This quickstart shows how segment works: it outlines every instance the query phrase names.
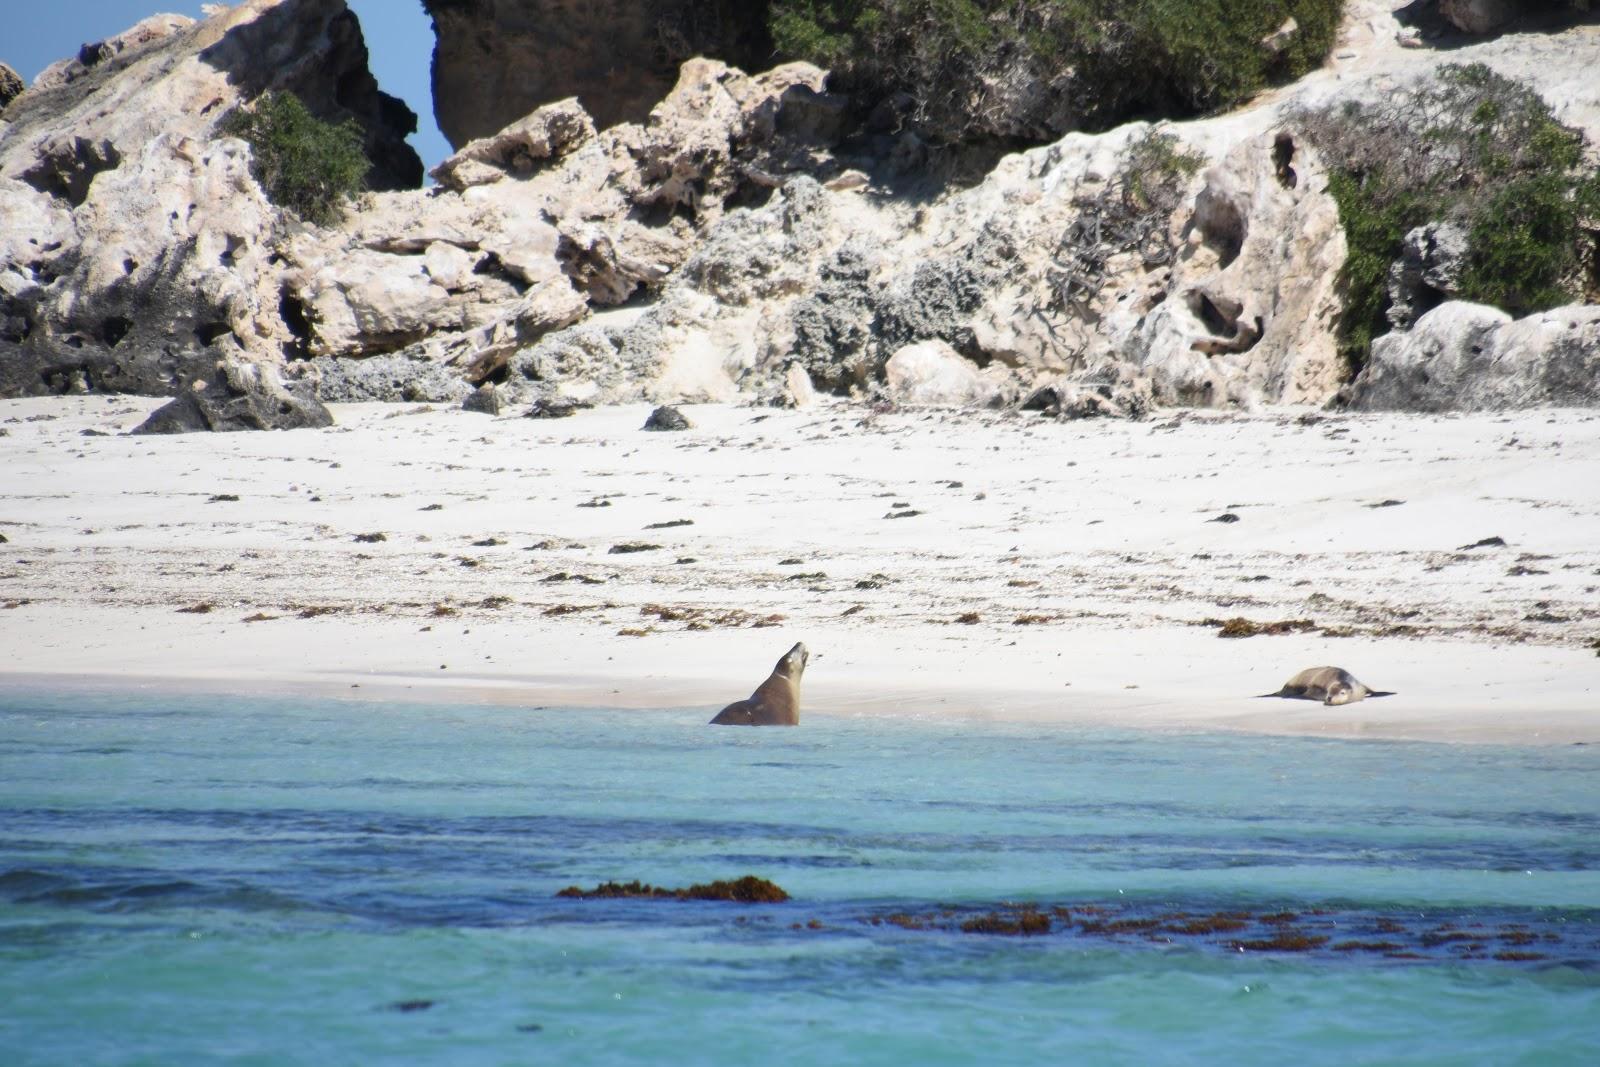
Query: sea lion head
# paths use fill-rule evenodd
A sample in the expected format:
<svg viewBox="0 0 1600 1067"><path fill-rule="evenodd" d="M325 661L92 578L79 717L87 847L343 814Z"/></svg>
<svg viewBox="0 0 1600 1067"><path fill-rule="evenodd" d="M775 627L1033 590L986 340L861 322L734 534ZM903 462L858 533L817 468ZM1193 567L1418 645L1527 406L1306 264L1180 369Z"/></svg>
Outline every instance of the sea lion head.
<svg viewBox="0 0 1600 1067"><path fill-rule="evenodd" d="M807 664L809 656L809 651L803 643L797 642L778 662L775 668L774 673L799 681Z"/></svg>
<svg viewBox="0 0 1600 1067"><path fill-rule="evenodd" d="M1359 698L1352 687L1341 683L1335 683L1328 688L1324 701L1324 705L1335 706L1347 704Z"/></svg>

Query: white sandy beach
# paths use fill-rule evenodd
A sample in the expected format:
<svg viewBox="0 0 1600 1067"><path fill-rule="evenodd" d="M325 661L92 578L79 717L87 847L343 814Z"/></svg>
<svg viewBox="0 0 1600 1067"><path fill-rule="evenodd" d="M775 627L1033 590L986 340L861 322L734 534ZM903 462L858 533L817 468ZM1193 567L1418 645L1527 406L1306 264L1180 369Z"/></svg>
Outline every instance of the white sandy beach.
<svg viewBox="0 0 1600 1067"><path fill-rule="evenodd" d="M169 437L122 436L160 402L126 396L0 401L0 677L8 684L196 687L580 706L715 708L746 695L796 639L811 647L804 714L950 715L1118 725L1472 741L1600 742L1600 412L1558 411L1472 416L1169 413L1147 421L1059 423L1028 414L909 411L877 415L846 404L792 412L731 406L687 407L694 431L643 433L646 407L607 408L549 421L380 404L338 407L333 430ZM1307 701L1257 700L1303 667L1334 663L1395 696L1334 709ZM1205 619L1311 620L1301 632L1223 640ZM1496 536L1504 546L1462 547Z"/></svg>

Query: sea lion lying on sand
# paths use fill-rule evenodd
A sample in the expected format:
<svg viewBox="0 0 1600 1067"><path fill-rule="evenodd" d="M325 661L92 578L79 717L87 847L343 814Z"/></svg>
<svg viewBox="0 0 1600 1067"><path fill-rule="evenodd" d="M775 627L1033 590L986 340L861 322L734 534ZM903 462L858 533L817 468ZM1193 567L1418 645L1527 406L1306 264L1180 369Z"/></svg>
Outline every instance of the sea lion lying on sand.
<svg viewBox="0 0 1600 1067"><path fill-rule="evenodd" d="M1319 700L1326 705L1343 705L1367 698L1394 695L1393 691L1372 691L1342 668L1326 666L1306 669L1293 676L1278 692L1260 695L1264 697L1278 697L1296 699Z"/></svg>
<svg viewBox="0 0 1600 1067"><path fill-rule="evenodd" d="M714 725L777 725L788 726L799 725L799 686L809 655L804 643L796 643L778 662L771 674L748 699L729 704L710 721Z"/></svg>

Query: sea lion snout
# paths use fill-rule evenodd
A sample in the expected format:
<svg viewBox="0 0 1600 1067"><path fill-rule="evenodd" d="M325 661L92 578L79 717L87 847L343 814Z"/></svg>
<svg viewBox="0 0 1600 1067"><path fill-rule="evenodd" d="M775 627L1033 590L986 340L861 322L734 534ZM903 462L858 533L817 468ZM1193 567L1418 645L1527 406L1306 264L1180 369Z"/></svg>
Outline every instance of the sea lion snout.
<svg viewBox="0 0 1600 1067"><path fill-rule="evenodd" d="M809 657L809 651L803 642L797 642L785 655L780 662L780 667L784 668L790 675L797 677L803 672L808 663Z"/></svg>

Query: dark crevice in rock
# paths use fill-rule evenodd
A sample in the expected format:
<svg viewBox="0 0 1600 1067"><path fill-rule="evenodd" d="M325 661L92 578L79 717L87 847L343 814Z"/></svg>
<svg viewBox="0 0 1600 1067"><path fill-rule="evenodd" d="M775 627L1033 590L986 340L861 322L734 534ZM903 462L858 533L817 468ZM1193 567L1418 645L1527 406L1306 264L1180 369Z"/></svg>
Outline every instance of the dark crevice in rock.
<svg viewBox="0 0 1600 1067"><path fill-rule="evenodd" d="M519 295L525 293L529 287L528 283L519 275L507 268L497 253L491 251L486 253L472 266L474 275L494 278L507 284Z"/></svg>
<svg viewBox="0 0 1600 1067"><path fill-rule="evenodd" d="M194 332L196 341L201 347L211 347L224 337L232 335L232 329L230 325L224 322L206 322L197 326Z"/></svg>
<svg viewBox="0 0 1600 1067"><path fill-rule="evenodd" d="M1200 319L1208 331L1217 336L1230 336L1234 333L1240 308L1236 305L1229 309L1232 313L1227 315L1205 291L1196 290L1190 294L1191 308Z"/></svg>
<svg viewBox="0 0 1600 1067"><path fill-rule="evenodd" d="M292 360L310 359L310 349L313 331L304 303L294 295L287 285L280 290L279 315L292 336L292 340L283 343L282 348L285 359Z"/></svg>
<svg viewBox="0 0 1600 1067"><path fill-rule="evenodd" d="M1293 189L1298 185L1298 176L1292 165L1296 149L1294 139L1288 132L1279 132L1275 137L1273 149L1274 169L1279 182L1284 188Z"/></svg>
<svg viewBox="0 0 1600 1067"><path fill-rule="evenodd" d="M115 348L131 330L133 324L130 319L122 316L110 316L102 321L99 333L101 341L108 347Z"/></svg>
<svg viewBox="0 0 1600 1067"><path fill-rule="evenodd" d="M1218 256L1218 269L1225 269L1235 261L1242 250L1247 231L1247 224L1235 202L1230 198L1215 194L1208 186L1196 199L1191 225L1197 229L1205 245Z"/></svg>

